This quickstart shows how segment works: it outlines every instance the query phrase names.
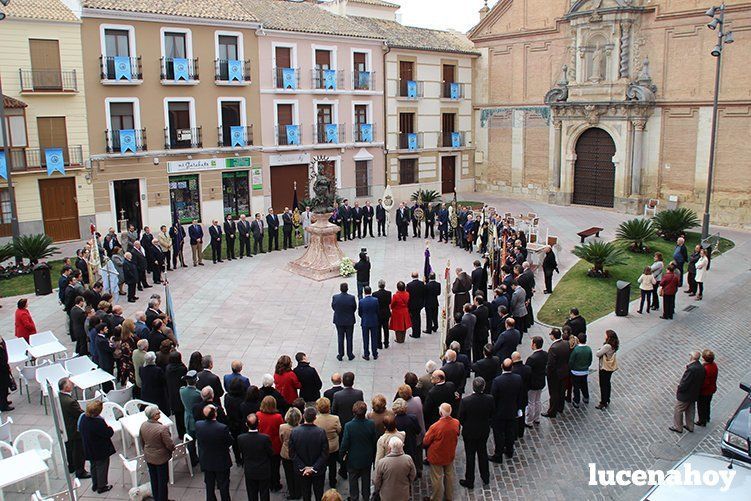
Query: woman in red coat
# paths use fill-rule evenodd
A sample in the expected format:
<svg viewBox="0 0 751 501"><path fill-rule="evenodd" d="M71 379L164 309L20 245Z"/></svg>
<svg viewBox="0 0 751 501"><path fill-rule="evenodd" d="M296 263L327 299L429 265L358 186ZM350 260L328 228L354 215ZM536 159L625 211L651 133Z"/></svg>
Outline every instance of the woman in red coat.
<svg viewBox="0 0 751 501"><path fill-rule="evenodd" d="M258 432L270 436L271 444L273 455L271 461L271 470L270 489L275 492L281 490L282 486L280 480L280 467L281 459L280 454L282 445L279 430L284 421L283 417L277 411L276 401L273 396L265 396L262 401L258 413L256 413L258 420Z"/></svg>
<svg viewBox="0 0 751 501"><path fill-rule="evenodd" d="M24 338L28 343L30 335L37 333L36 327L30 313L27 308L28 300L22 297L17 303L17 309L15 313L15 336L18 338Z"/></svg>
<svg viewBox="0 0 751 501"><path fill-rule="evenodd" d="M403 281L397 282L397 292L393 295L391 303L391 315L388 329L396 331L396 343L404 343L406 331L412 327L411 320L408 308L409 300L409 294Z"/></svg>
<svg viewBox="0 0 751 501"><path fill-rule="evenodd" d="M673 319L675 308L675 297L680 281L679 277L675 272L676 266L672 263L667 267L667 271L663 276L660 282L661 294L663 297L663 315L659 318L666 319Z"/></svg>
<svg viewBox="0 0 751 501"><path fill-rule="evenodd" d="M274 377L274 384L276 389L285 399L290 406L298 397L298 391L302 386L292 368L291 358L286 355L282 355L278 360L276 365Z"/></svg>
<svg viewBox="0 0 751 501"><path fill-rule="evenodd" d="M710 408L712 397L717 389L718 368L715 362L715 355L710 349L705 349L702 353L703 365L705 372L705 377L700 391L700 395L697 401L697 406L698 420L694 423L700 426L705 426L710 420Z"/></svg>

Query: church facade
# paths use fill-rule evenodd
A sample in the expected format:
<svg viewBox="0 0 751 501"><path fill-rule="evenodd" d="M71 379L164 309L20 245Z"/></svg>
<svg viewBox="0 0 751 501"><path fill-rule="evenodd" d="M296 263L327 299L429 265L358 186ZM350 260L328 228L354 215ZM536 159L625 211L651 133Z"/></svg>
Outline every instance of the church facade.
<svg viewBox="0 0 751 501"><path fill-rule="evenodd" d="M702 0L501 0L491 9L483 8L480 23L468 35L482 55L476 62L474 74L477 189L533 198L559 204L595 205L640 215L651 198L659 201L659 209L681 206L692 208L701 216L706 193L716 59L709 54L717 41L717 33L706 28L708 3ZM751 226L751 66L751 1L731 0L726 2L727 28L734 32L736 43L724 47L720 90L717 143L711 213L713 224Z"/></svg>

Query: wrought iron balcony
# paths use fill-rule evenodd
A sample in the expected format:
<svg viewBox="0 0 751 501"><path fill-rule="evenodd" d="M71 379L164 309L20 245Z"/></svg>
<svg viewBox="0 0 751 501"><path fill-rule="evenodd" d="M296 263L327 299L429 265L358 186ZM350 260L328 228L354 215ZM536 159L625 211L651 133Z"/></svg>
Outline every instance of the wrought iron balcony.
<svg viewBox="0 0 751 501"><path fill-rule="evenodd" d="M419 150L423 148L423 133L399 133L399 149L408 150Z"/></svg>
<svg viewBox="0 0 751 501"><path fill-rule="evenodd" d="M231 63L231 60L223 59L215 59L215 81L220 82L237 82L239 83L251 81L251 73L250 60L238 61L235 63ZM233 64L238 64L241 69L239 80L236 79L234 74L229 73Z"/></svg>
<svg viewBox="0 0 751 501"><path fill-rule="evenodd" d="M359 143L370 143L375 142L376 133L376 129L374 124L355 124L353 132L353 138L354 142ZM364 134L362 125L370 125L370 134Z"/></svg>
<svg viewBox="0 0 751 501"><path fill-rule="evenodd" d="M127 138L130 135L126 132L122 132L119 130L105 130L105 147L107 153L133 153L147 150L146 133L146 129L134 129L132 137L134 141L132 145L128 144L128 140L123 141L123 138Z"/></svg>
<svg viewBox="0 0 751 501"><path fill-rule="evenodd" d="M276 67L273 71L274 86L279 89L288 90L292 90L299 89L300 85L300 72L298 68L288 68ZM285 82L285 74L289 75Z"/></svg>
<svg viewBox="0 0 751 501"><path fill-rule="evenodd" d="M277 146L285 146L298 145L302 143L302 130L298 124L297 126L297 131L298 133L297 142L292 141L294 138L288 134L286 125L279 125L275 127L275 141Z"/></svg>
<svg viewBox="0 0 751 501"><path fill-rule="evenodd" d="M19 73L22 92L69 92L73 93L78 91L77 86L77 77L76 70L42 69L19 69Z"/></svg>
<svg viewBox="0 0 751 501"><path fill-rule="evenodd" d="M225 125L217 127L217 143L218 147L236 147L253 146L253 130L252 125L248 126L234 126ZM233 131L237 131L240 135L237 137L233 137Z"/></svg>
<svg viewBox="0 0 751 501"><path fill-rule="evenodd" d="M345 134L346 130L344 124L317 124L313 126L314 143L319 144L339 144L345 142Z"/></svg>
<svg viewBox="0 0 751 501"><path fill-rule="evenodd" d="M344 87L343 80L343 72L338 70L330 69L314 68L311 73L312 75L312 88L320 90L326 90L331 91L340 90Z"/></svg>
<svg viewBox="0 0 751 501"><path fill-rule="evenodd" d="M354 90L368 91L372 91L376 90L375 72L369 71L361 71L353 70L353 80L352 84Z"/></svg>
<svg viewBox="0 0 751 501"><path fill-rule="evenodd" d="M202 147L202 130L200 126L193 128L165 128L164 131L165 149L177 149L200 148Z"/></svg>
<svg viewBox="0 0 751 501"><path fill-rule="evenodd" d="M416 99L423 97L424 93L423 90L424 86L422 81L400 79L399 82L398 96L403 98Z"/></svg>
<svg viewBox="0 0 751 501"><path fill-rule="evenodd" d="M134 81L138 81L143 80L141 60L141 56L134 57L108 56L100 56L100 62L101 80L110 83L128 83ZM125 67L116 69L116 59L118 63L122 63ZM129 72L130 78L127 77Z"/></svg>
<svg viewBox="0 0 751 501"><path fill-rule="evenodd" d="M179 81L193 82L199 80L198 63L198 58L191 59L175 58L164 58L160 58L161 75L160 77L163 82L181 82Z"/></svg>
<svg viewBox="0 0 751 501"><path fill-rule="evenodd" d="M15 149L11 150L12 171L23 171L39 169L44 169L47 167L45 151L39 148L27 148L23 149ZM83 163L82 145L76 145L63 148L63 160L65 166L81 166Z"/></svg>

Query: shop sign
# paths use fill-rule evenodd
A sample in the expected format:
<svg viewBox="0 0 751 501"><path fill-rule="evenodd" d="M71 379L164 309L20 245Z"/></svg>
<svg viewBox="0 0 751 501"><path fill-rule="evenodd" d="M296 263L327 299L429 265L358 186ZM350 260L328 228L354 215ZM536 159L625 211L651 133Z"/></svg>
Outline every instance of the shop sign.
<svg viewBox="0 0 751 501"><path fill-rule="evenodd" d="M253 168L252 171L252 177L251 181L253 190L263 190L263 185L262 168Z"/></svg>
<svg viewBox="0 0 751 501"><path fill-rule="evenodd" d="M169 174L175 174L189 172L213 170L219 170L227 168L246 167L251 167L251 157L231 157L227 158L218 158L196 159L177 161L173 161L167 162L167 170Z"/></svg>

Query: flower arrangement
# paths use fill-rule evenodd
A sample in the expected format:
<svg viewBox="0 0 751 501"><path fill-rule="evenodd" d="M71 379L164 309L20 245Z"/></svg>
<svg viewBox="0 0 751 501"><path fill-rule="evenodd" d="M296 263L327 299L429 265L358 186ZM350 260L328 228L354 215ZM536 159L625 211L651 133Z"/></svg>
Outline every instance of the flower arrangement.
<svg viewBox="0 0 751 501"><path fill-rule="evenodd" d="M355 269L352 261L349 257L345 257L341 260L340 267L340 276L345 277L349 277L355 273Z"/></svg>

